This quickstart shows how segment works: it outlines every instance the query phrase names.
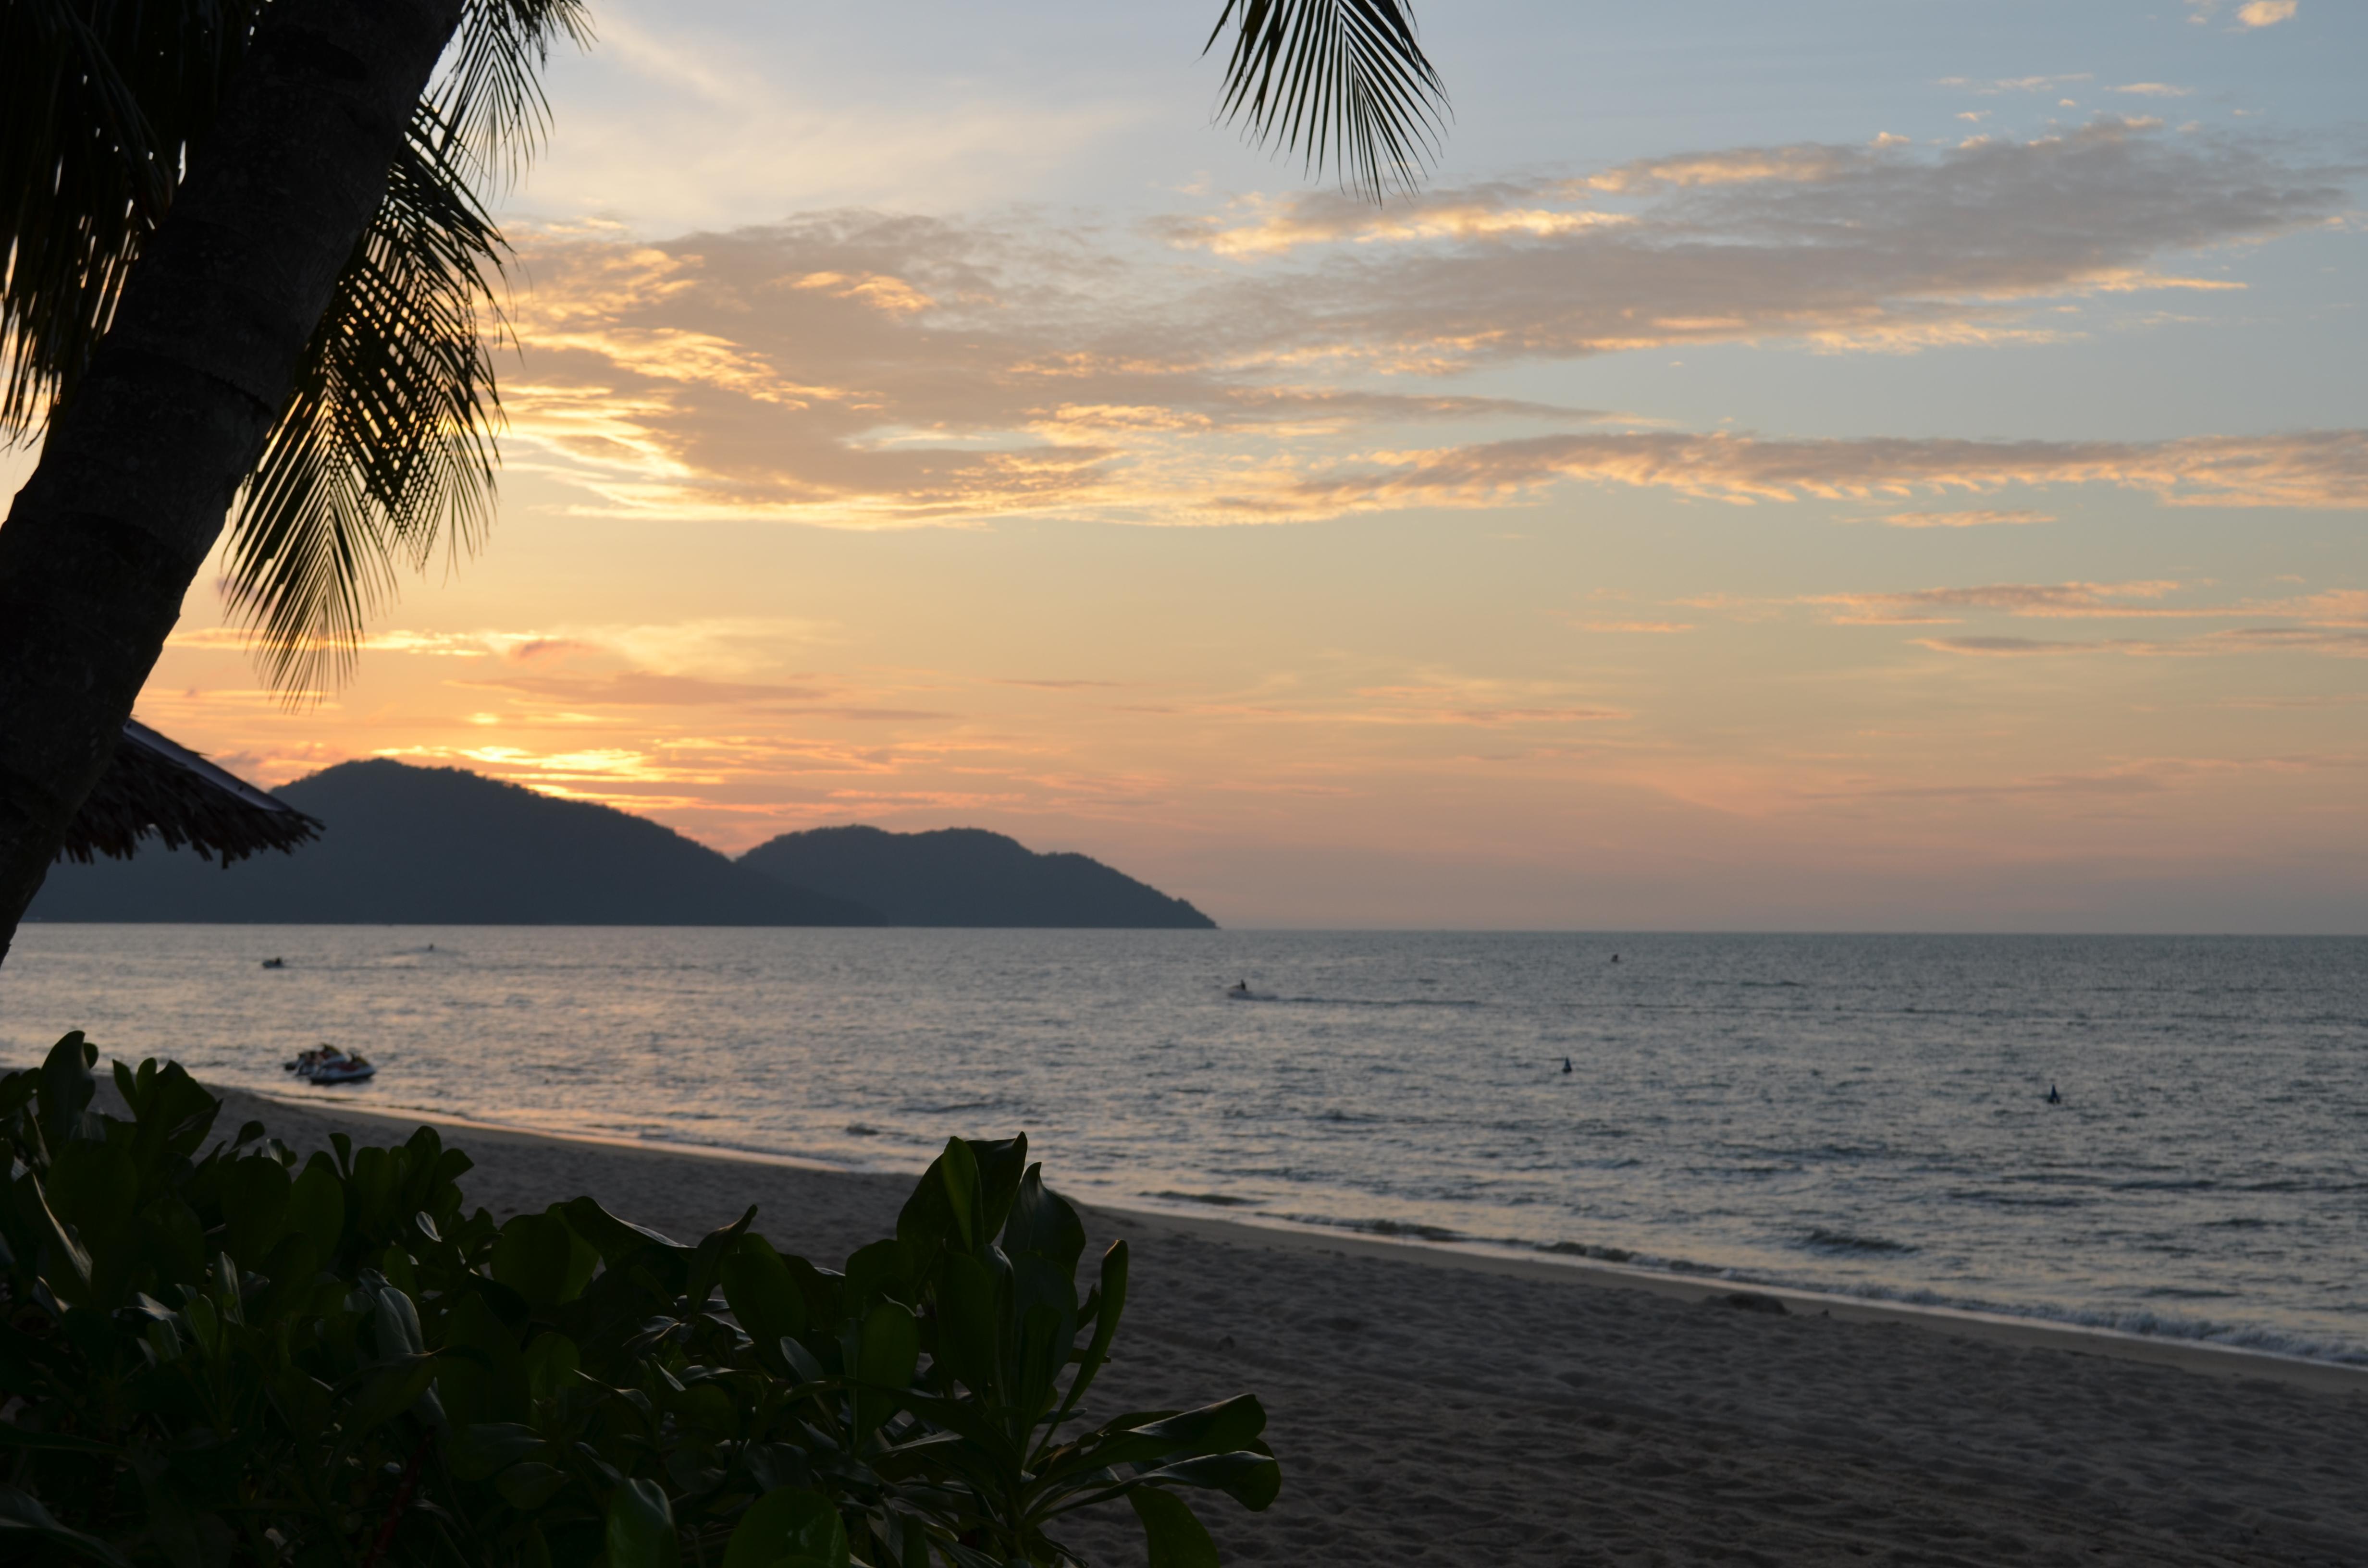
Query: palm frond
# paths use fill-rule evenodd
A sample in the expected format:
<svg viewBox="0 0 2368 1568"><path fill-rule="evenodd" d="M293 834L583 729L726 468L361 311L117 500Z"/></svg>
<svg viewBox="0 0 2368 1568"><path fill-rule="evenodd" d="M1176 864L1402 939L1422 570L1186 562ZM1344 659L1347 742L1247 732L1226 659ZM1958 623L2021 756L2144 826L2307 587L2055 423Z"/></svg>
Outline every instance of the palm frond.
<svg viewBox="0 0 2368 1568"><path fill-rule="evenodd" d="M241 59L264 0L7 0L0 8L0 443L20 442L40 428L55 402L66 395L108 324L124 279L171 201L188 146L211 123L226 83Z"/></svg>
<svg viewBox="0 0 2368 1568"><path fill-rule="evenodd" d="M593 34L586 0L469 0L459 31L427 98L481 187L515 181L549 129L549 107L539 79L554 39L563 36L581 47L589 46Z"/></svg>
<svg viewBox="0 0 2368 1568"><path fill-rule="evenodd" d="M491 527L501 410L490 348L507 335L497 290L508 247L484 209L484 190L517 177L546 131L549 109L538 79L556 37L588 43L591 30L583 0L469 0L460 29L419 111L380 210L357 248L301 366L294 395L240 498L226 555L224 590L232 610L245 623L267 683L298 704L349 676L370 616L394 595L399 569L424 570L441 550L450 562L476 550Z"/></svg>
<svg viewBox="0 0 2368 1568"><path fill-rule="evenodd" d="M1236 28L1219 112L1260 145L1278 143L1300 152L1311 174L1334 165L1343 185L1380 202L1391 188L1412 191L1437 152L1448 110L1445 86L1417 40L1411 9L1405 0L1228 0L1202 51L1213 49L1229 26Z"/></svg>
<svg viewBox="0 0 2368 1568"><path fill-rule="evenodd" d="M294 393L240 500L231 528L224 585L231 608L247 625L267 679L294 702L348 676L370 615L393 595L398 566L423 570L442 548L452 557L478 547L491 521L499 401L489 348L505 332L497 289L507 248L456 162L450 128L423 104L376 217L357 245L301 367Z"/></svg>

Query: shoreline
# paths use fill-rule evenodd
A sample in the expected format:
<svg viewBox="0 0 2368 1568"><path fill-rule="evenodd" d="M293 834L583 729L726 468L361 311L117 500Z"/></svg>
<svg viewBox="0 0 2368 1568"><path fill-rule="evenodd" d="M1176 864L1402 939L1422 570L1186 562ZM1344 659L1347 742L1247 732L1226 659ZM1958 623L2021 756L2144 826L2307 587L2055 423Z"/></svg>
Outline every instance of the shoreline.
<svg viewBox="0 0 2368 1568"><path fill-rule="evenodd" d="M1177 1208L1076 1198L1081 1208L1116 1219L1131 1229L1166 1231L1223 1245L1340 1255L1605 1290L1634 1290L1668 1299L1700 1301L1741 1294L1781 1301L1789 1312L1866 1324L1896 1324L2007 1346L2093 1354L2224 1378L2262 1378L2323 1392L2368 1394L2368 1366L1995 1311L1879 1300L1804 1287L1759 1283L1721 1273L1668 1270L1526 1251L1515 1244L1381 1236L1317 1222L1246 1215L1207 1216ZM677 1157L908 1186L920 1171L866 1170L809 1158L725 1147L530 1128L441 1112L367 1108L343 1102L208 1085L226 1101L241 1096L301 1112L402 1126L404 1135L421 1123L504 1141L573 1146L661 1159Z"/></svg>

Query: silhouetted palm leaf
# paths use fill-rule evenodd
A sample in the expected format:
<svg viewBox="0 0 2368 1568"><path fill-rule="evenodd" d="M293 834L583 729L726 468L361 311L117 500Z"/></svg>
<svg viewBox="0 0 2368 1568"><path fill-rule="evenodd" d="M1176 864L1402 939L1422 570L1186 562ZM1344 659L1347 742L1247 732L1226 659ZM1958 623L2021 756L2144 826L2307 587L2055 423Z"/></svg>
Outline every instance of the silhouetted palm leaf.
<svg viewBox="0 0 2368 1568"><path fill-rule="evenodd" d="M24 439L42 424L52 403L68 390L111 318L114 304L142 242L168 208L188 145L214 118L223 84L242 54L262 0L8 0L0 6L0 443Z"/></svg>
<svg viewBox="0 0 2368 1568"><path fill-rule="evenodd" d="M1237 29L1220 111L1261 144L1276 142L1302 152L1310 172L1335 165L1343 183L1379 201L1390 187L1412 189L1436 151L1447 108L1444 85L1417 41L1411 10L1402 0L1228 0L1203 52L1233 24Z"/></svg>
<svg viewBox="0 0 2368 1568"><path fill-rule="evenodd" d="M487 340L502 329L496 291L504 242L452 164L450 130L422 105L381 207L338 281L336 296L307 349L292 398L244 493L231 532L225 585L232 606L252 630L269 681L294 699L347 674L370 611L392 594L395 564L424 568L442 543L450 554L475 549L491 520L495 434L500 415Z"/></svg>
<svg viewBox="0 0 2368 1568"><path fill-rule="evenodd" d="M415 121L378 214L357 247L305 354L290 400L242 495L231 528L226 590L252 631L266 677L295 700L349 669L369 611L393 591L396 564L424 567L438 551L473 550L490 520L499 404L487 344L504 331L495 287L506 248L475 188L516 175L541 138L547 114L537 78L553 36L589 37L583 0L470 0L451 50ZM75 386L143 244L168 209L189 145L205 134L265 0L7 0L0 17L0 246L9 262L0 298L0 439L28 437Z"/></svg>

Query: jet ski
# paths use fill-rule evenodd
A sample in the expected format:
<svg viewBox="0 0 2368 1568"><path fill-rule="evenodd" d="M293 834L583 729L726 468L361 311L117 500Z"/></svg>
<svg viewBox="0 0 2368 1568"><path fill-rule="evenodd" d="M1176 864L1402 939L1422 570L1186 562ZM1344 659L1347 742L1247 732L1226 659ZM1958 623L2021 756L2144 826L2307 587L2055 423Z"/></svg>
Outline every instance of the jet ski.
<svg viewBox="0 0 2368 1568"><path fill-rule="evenodd" d="M377 1068L359 1053L347 1053L333 1046L324 1045L301 1053L295 1059L284 1064L285 1069L305 1082L324 1085L344 1085L368 1081L374 1076Z"/></svg>

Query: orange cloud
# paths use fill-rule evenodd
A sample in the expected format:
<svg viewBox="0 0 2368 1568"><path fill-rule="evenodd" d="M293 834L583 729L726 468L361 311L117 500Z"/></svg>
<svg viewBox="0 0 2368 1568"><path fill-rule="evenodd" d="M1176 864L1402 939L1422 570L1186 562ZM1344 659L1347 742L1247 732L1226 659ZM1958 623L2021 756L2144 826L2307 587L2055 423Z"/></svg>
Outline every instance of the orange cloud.
<svg viewBox="0 0 2368 1568"><path fill-rule="evenodd" d="M1975 441L1952 438L1772 440L1718 434L1651 433L1552 436L1429 451L1378 454L1357 470L1292 482L1268 494L1239 494L1229 500L1247 513L1319 516L1374 507L1502 505L1565 480L1659 489L1743 505L1804 499L1860 500L1927 492L1987 492L2011 485L2103 484L2151 494L2164 505L2349 509L2368 506L2368 432L2338 430L2271 437L2206 437L2158 442Z"/></svg>
<svg viewBox="0 0 2368 1568"><path fill-rule="evenodd" d="M1492 435L1610 422L1600 413L1406 385L1496 365L1714 344L1784 345L1846 353L2052 341L2078 331L2076 301L2093 295L2241 286L2171 258L2316 223L2346 208L2345 179L2247 143L2159 136L2133 120L2105 119L2061 134L1930 153L1895 145L1741 148L1645 160L1580 176L1471 184L1380 210L1324 192L1156 221L1153 236L1242 262L1212 272L1200 257L1021 225L841 211L651 245L575 232L526 235L521 248L535 282L517 315L529 373L507 389L513 464L565 480L596 513L695 518L766 518L857 528L975 525L1019 514L1159 524L1281 519L1329 490L1354 496L1359 453L1428 449L1426 426L1485 421ZM2175 482L2142 474L2111 483L2248 505L2314 505L2323 483L2268 463L2244 476L2235 446L2207 464L2192 451ZM1699 444L1683 458L1698 494L1770 493ZM1528 483L1474 478L1453 504L1490 504ZM1953 484L1937 474L1855 488L1886 494ZM1652 470L1651 449L1631 446L1608 469ZM1807 474L1768 482L1789 494L1825 494ZM1386 500L1387 481L1347 506Z"/></svg>

